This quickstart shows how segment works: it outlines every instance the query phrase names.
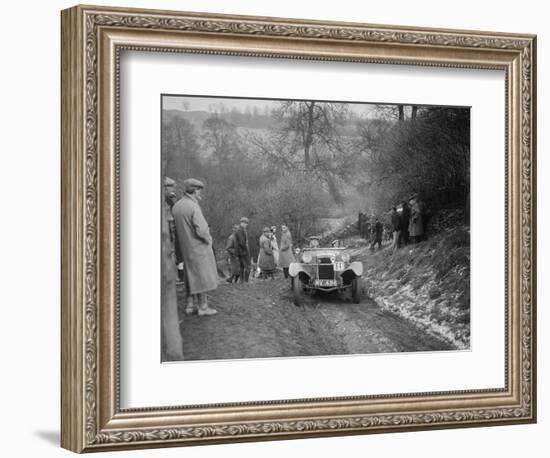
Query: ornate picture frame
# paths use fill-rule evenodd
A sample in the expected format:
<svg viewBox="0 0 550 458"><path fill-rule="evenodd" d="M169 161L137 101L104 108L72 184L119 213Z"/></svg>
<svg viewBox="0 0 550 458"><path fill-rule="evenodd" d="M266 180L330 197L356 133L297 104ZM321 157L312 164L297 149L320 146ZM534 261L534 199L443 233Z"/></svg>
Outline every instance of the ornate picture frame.
<svg viewBox="0 0 550 458"><path fill-rule="evenodd" d="M61 446L79 452L261 440L526 423L536 422L536 36L528 35L359 24L86 6L78 6L62 11L62 275L61 334L62 387ZM505 388L497 389L363 396L349 396L245 403L130 409L120 408L119 295L119 191L120 53L124 50L299 59L498 70L505 71L506 129L506 220L503 228L506 240L505 343Z"/></svg>

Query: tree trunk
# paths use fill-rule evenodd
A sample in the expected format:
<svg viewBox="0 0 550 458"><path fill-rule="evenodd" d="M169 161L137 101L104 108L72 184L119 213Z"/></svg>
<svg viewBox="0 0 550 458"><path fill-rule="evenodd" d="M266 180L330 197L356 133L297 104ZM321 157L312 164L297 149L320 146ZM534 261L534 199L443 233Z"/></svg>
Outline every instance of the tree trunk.
<svg viewBox="0 0 550 458"><path fill-rule="evenodd" d="M413 121L415 120L417 116L418 106L414 105L413 104L411 114L411 118Z"/></svg>
<svg viewBox="0 0 550 458"><path fill-rule="evenodd" d="M169 230L168 215L169 209L167 204L163 199L162 230L162 297L161 314L162 336L162 350L161 361L183 360L183 343L179 325L178 307L176 289L176 281L177 275L175 263L171 255L171 244Z"/></svg>
<svg viewBox="0 0 550 458"><path fill-rule="evenodd" d="M310 150L313 142L313 138L314 110L315 102L309 102L311 103L306 103L308 112L307 110L306 131L304 137L304 164L305 170L309 170L311 166L310 154Z"/></svg>
<svg viewBox="0 0 550 458"><path fill-rule="evenodd" d="M402 105L398 105L398 116L399 122L405 121L404 120L404 106Z"/></svg>
<svg viewBox="0 0 550 458"><path fill-rule="evenodd" d="M344 201L343 197L341 193L334 177L330 175L325 176L325 180L328 186L330 194L331 194L337 204L342 204Z"/></svg>

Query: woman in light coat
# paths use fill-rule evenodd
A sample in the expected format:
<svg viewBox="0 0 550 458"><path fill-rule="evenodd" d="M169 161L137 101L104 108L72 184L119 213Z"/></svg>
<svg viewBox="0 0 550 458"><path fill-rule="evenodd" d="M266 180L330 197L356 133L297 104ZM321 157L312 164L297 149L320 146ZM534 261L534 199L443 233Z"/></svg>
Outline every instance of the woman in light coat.
<svg viewBox="0 0 550 458"><path fill-rule="evenodd" d="M258 261L258 265L260 269L263 278L272 278L276 268L272 245L271 232L269 227L265 227L261 236L259 240L260 249Z"/></svg>
<svg viewBox="0 0 550 458"><path fill-rule="evenodd" d="M283 270L285 278L289 278L289 271L288 271L290 263L295 262L294 253L293 255L292 237L290 232L287 226L283 224L281 227L282 230L279 260L279 265Z"/></svg>

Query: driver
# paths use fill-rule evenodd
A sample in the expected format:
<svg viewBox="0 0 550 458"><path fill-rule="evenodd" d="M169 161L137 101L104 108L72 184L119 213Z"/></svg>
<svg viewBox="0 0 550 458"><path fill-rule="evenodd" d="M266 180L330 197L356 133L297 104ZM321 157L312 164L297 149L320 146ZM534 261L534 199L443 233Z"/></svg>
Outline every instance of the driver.
<svg viewBox="0 0 550 458"><path fill-rule="evenodd" d="M319 247L319 238L315 236L311 236L309 240L309 248L315 248Z"/></svg>

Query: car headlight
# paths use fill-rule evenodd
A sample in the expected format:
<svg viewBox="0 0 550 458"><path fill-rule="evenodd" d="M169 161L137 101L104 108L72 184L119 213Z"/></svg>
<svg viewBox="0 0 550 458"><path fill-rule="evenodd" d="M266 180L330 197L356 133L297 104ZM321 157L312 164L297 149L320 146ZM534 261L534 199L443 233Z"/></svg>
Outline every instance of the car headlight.
<svg viewBox="0 0 550 458"><path fill-rule="evenodd" d="M308 263L312 261L312 255L309 253L304 253L302 257L303 262Z"/></svg>
<svg viewBox="0 0 550 458"><path fill-rule="evenodd" d="M349 262L350 258L350 255L347 253L342 253L341 258L342 256L342 261L345 262Z"/></svg>
<svg viewBox="0 0 550 458"><path fill-rule="evenodd" d="M330 259L331 263L334 263L336 259L336 258L335 256L331 256Z"/></svg>

